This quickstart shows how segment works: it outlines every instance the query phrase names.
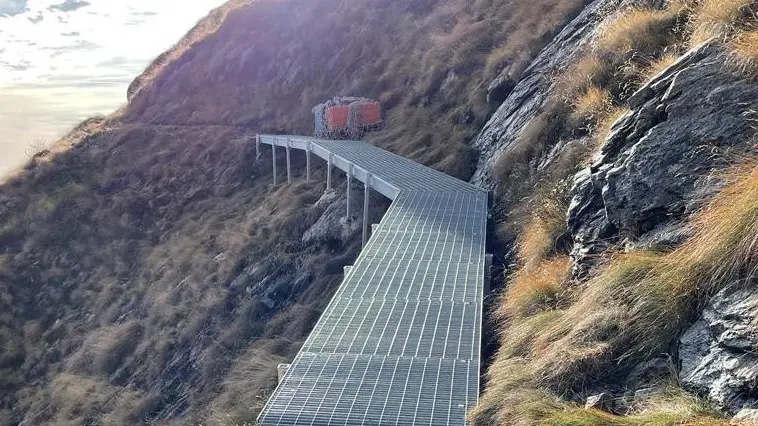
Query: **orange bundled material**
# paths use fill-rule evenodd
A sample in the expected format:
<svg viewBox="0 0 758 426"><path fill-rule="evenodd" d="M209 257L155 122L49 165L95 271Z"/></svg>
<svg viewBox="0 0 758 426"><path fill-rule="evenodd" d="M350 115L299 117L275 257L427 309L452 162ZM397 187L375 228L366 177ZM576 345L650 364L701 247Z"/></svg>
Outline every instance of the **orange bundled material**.
<svg viewBox="0 0 758 426"><path fill-rule="evenodd" d="M327 109L327 118L328 130L332 131L337 130L342 130L347 128L349 115L349 108L346 106L332 106Z"/></svg>
<svg viewBox="0 0 758 426"><path fill-rule="evenodd" d="M381 124L382 120L380 104L377 102L369 102L371 103L366 103L361 106L361 121L364 126L373 126Z"/></svg>

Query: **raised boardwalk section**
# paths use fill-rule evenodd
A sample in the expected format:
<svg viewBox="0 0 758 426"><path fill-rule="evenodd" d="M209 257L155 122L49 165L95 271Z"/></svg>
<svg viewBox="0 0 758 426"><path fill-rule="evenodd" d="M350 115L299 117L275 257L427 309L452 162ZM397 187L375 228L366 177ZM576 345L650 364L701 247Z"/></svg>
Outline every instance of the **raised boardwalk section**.
<svg viewBox="0 0 758 426"><path fill-rule="evenodd" d="M320 140L305 137L259 135L257 143L286 149L289 169L289 150L306 150L309 177L311 154L328 161L329 177L333 166L391 199L393 203L364 248L259 417L260 425L465 425L467 412L477 404L479 387L481 321L486 261L485 248L488 197L484 190L364 142Z"/></svg>

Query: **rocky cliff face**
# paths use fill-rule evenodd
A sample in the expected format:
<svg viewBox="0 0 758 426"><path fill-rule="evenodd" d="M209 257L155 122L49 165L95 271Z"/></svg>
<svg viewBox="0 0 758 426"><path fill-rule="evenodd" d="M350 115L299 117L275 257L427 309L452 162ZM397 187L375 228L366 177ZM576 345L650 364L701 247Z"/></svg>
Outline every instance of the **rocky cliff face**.
<svg viewBox="0 0 758 426"><path fill-rule="evenodd" d="M723 188L722 171L756 154L756 78L729 66L730 55L721 40L709 40L686 51L623 100L625 111L613 124L585 168L566 179L572 183L562 240L569 240L572 269L567 292L577 292L590 278L597 276L615 252L666 253L680 246L696 232L687 221ZM685 389L731 414L758 407L758 359L755 355L758 306L754 271L746 271L742 277L708 299L706 308L687 320L678 340L665 354L653 353L624 375L583 391L592 394L587 407L629 415L648 398L662 391L661 382L678 377ZM590 49L600 23L612 13L629 5L662 8L662 2L628 2L599 0L589 4L537 57L518 80L509 79L508 69L490 84L490 98L503 102L472 144L480 153L473 182L503 192L509 184L518 185L513 176L497 177L499 161L518 149L517 142L557 95L559 82L555 77L580 59L581 52ZM588 143L588 137L564 132L535 157L529 158L531 170L546 170L574 145ZM502 336L502 344L517 360L523 353L521 336L513 336L514 343ZM505 332L525 332L518 326L505 327ZM499 365L491 380L506 374ZM487 407L477 414L490 419ZM753 414L748 410L740 414L746 419ZM549 309L562 310L559 302Z"/></svg>
<svg viewBox="0 0 758 426"><path fill-rule="evenodd" d="M687 239L692 231L683 225L689 215L696 211L722 187L718 172L755 151L754 131L750 116L756 85L755 80L725 68L726 54L713 43L706 43L686 53L673 64L640 88L629 100L630 111L616 122L592 165L574 177L573 197L567 219L574 242L575 275L579 277L591 271L593 259L609 247L621 245L636 249L661 250L677 246ZM694 325L683 334L679 350L680 379L685 387L708 398L732 412L756 406L758 387L758 360L752 353L756 345L755 313L758 309L754 282L738 282L717 294Z"/></svg>
<svg viewBox="0 0 758 426"><path fill-rule="evenodd" d="M616 122L591 166L575 177L572 202L568 212L568 224L575 243L573 254L579 268L583 267L587 257L596 255L612 244L626 244L630 246L658 250L680 244L688 234L680 227L683 220L719 189L718 171L752 150L754 133L749 114L756 83L752 79L724 68L726 54L712 43L707 43L686 53L673 64L640 88L628 101L630 111Z"/></svg>
<svg viewBox="0 0 758 426"><path fill-rule="evenodd" d="M506 153L513 143L526 129L529 122L535 119L555 90L556 76L570 64L575 61L581 49L590 43L599 23L611 13L622 7L647 4L646 0L595 0L587 4L580 14L567 25L554 37L516 81L510 74L511 70L507 68L491 83L488 90L492 98L502 100L497 109L476 138L472 141L472 145L479 153L477 167L471 180L473 183L490 188L494 187L493 176L498 159Z"/></svg>

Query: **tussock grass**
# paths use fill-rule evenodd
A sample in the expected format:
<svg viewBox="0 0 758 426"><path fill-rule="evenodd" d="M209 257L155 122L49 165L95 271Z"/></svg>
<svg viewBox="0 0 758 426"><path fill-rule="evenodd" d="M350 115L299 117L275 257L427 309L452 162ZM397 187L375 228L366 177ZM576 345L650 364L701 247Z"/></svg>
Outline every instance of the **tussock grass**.
<svg viewBox="0 0 758 426"><path fill-rule="evenodd" d="M576 127L585 127L590 126L600 121L609 114L614 109L611 93L607 90L595 86L591 86L577 99L572 104L571 122Z"/></svg>
<svg viewBox="0 0 758 426"><path fill-rule="evenodd" d="M696 400L689 397L675 396L673 406L669 399L648 408L639 407L627 418L577 408L555 396L581 392L587 386L621 376L635 365L661 353L668 353L686 323L715 292L736 281L755 281L758 264L758 162L750 161L723 174L725 188L690 221L694 236L671 253L633 252L615 255L601 272L574 291L569 306L528 317L504 316L500 353L488 374L488 390L472 417L476 424L554 425L575 424L620 425L651 424L722 424L720 420L698 405ZM504 300L502 310L507 312L509 300ZM539 393L543 395L538 401L532 398Z"/></svg>
<svg viewBox="0 0 758 426"><path fill-rule="evenodd" d="M498 159L493 171L496 181L502 183L508 182L498 187L498 199L500 203L508 207L511 212L526 211L532 211L526 206L545 177L536 170L534 162L550 150L560 137L565 132L570 111L570 106L565 102L553 100L548 103L537 117L527 124L525 128L503 155ZM575 172L575 164L562 164L558 170L552 170L552 175L557 176L556 181L566 178ZM517 221L515 216L505 223L505 227L510 227L512 222ZM528 220L528 215L519 215L522 219ZM545 188L550 185L544 184Z"/></svg>
<svg viewBox="0 0 758 426"><path fill-rule="evenodd" d="M721 176L725 183L724 190L691 219L693 238L671 252L632 252L607 255L596 275L577 287L566 287L562 258L549 256L549 240L539 221L532 220L518 234L519 264L494 316L501 324L500 349L487 377L487 391L472 415L473 424L552 425L726 425L720 415L671 384L665 393L633 407L625 417L579 407L570 401L582 398L584 389L624 377L633 366L660 354L670 353L680 332L713 294L734 281L755 280L758 267L758 161L748 161ZM549 110L556 121L538 119L531 123L507 160L532 165L563 137L591 133L592 138L602 145L612 126L628 109L623 107L625 98L636 88L674 63L683 49L713 36L723 40L735 65L747 74L755 75L756 52L755 17L756 2L744 0L671 1L664 10L628 9L603 24L593 47L558 80L559 92L568 108ZM543 178L532 166L509 166L501 177L510 186L531 181L531 192ZM512 196L503 199L520 209L518 198ZM519 194L530 194L526 186Z"/></svg>
<svg viewBox="0 0 758 426"><path fill-rule="evenodd" d="M641 8L630 8L619 12L602 23L592 46L582 59L573 64L561 78L560 82L565 98L580 107L582 105L574 100L587 94L592 95L592 99L600 100L602 91L609 93L614 103L619 103L636 88L635 74L646 65L663 57L671 46L681 43L686 34L681 28L685 18L677 7L662 10Z"/></svg>
<svg viewBox="0 0 758 426"><path fill-rule="evenodd" d="M651 61L640 70L640 80L644 82L649 80L661 73L676 62L680 56L678 50L674 49L667 52L658 58Z"/></svg>
<svg viewBox="0 0 758 426"><path fill-rule="evenodd" d="M564 288L564 284L570 273L571 262L567 252L568 247L562 247L560 239L566 234L566 212L568 204L568 185L566 181L553 187L538 190L528 206L532 214L520 231L516 244L519 269L509 280L505 292L501 295L500 306L493 315L501 321L505 321L510 318L522 318L534 315L544 310L558 307Z"/></svg>
<svg viewBox="0 0 758 426"><path fill-rule="evenodd" d="M560 301L561 294L564 290L563 284L570 274L571 262L568 256L545 260L536 265L520 268L508 285L499 309L495 315L499 318L517 318L531 316L543 310L557 307Z"/></svg>
<svg viewBox="0 0 758 426"><path fill-rule="evenodd" d="M0 186L0 340L0 396L31 424L139 424L147 421L169 423L174 408L185 401L194 401L178 424L206 422L223 410L239 418L252 419L262 403L255 398L271 385L277 361L294 355L342 277L341 265L351 263L360 243L334 254L334 248L302 247L301 234L319 215L313 206L322 188L299 183L270 189L270 163L257 163L250 137L232 128L179 126L156 128L139 125L128 125L94 134L81 128L81 141L72 140L73 149L57 153ZM272 273L278 280L276 291L293 303L272 309L261 302L260 293L248 294L248 290ZM314 278L295 289L296 270ZM250 278L234 281L244 270L250 270ZM246 356L254 354L260 363L252 366ZM172 393L153 391L166 386ZM233 373L247 384L235 383Z"/></svg>
<svg viewBox="0 0 758 426"><path fill-rule="evenodd" d="M549 187L536 190L527 207L530 212L530 217L525 220L526 224L522 228L517 241L517 254L520 264L528 268L537 265L543 260L561 252L564 248L558 246L558 240L566 231L566 212L569 201L569 184L567 180Z"/></svg>
<svg viewBox="0 0 758 426"><path fill-rule="evenodd" d="M619 416L597 410L587 410L581 407L563 402L544 394L535 393L531 396L539 399L529 402L518 404L518 410L510 416L501 424L553 426L682 426L729 425L728 421L713 416L711 410L703 405L695 398L686 394L674 386L670 386L661 394L648 401L628 416Z"/></svg>
<svg viewBox="0 0 758 426"><path fill-rule="evenodd" d="M550 413L547 418L537 423L541 425L558 426L641 426L717 426L721 425L725 426L730 424L728 420L713 418L711 410L700 405L695 399L678 396L669 396L670 399L661 398L658 408L649 412L644 412L627 416L619 416L596 410L586 410L580 407L570 407ZM661 410L660 405L671 405L670 410Z"/></svg>
<svg viewBox="0 0 758 426"><path fill-rule="evenodd" d="M631 8L620 13L614 18L604 22L599 29L600 34L595 43L594 49L602 56L610 57L615 56L624 58L632 55L646 57L658 55L663 47L671 45L677 40L676 27L680 19L678 10L667 9L661 10L642 8Z"/></svg>
<svg viewBox="0 0 758 426"><path fill-rule="evenodd" d="M757 19L758 6L754 0L702 0L692 4L692 17L690 22L692 34L691 39L693 44L701 43L711 38L726 39L746 29L753 27L758 23Z"/></svg>
<svg viewBox="0 0 758 426"><path fill-rule="evenodd" d="M592 134L595 140L604 140L611 123L624 112L623 102L638 86L640 69L664 57L671 47L680 45L687 34L681 28L685 20L680 7L672 7L664 10L629 8L618 13L602 24L592 45L577 62L569 66L568 70L557 77L556 93L535 119L530 122L497 162L494 173L496 181L504 183L499 186L499 202L511 211L523 210L524 200L529 198L537 187L565 179L574 173L577 167L587 163L587 157L594 151L594 147L582 147L569 160L547 170L537 170L536 164L562 140L573 139Z"/></svg>
<svg viewBox="0 0 758 426"><path fill-rule="evenodd" d="M754 30L741 33L730 42L729 46L732 53L731 57L733 61L739 69L748 74L753 76L758 75L758 30Z"/></svg>

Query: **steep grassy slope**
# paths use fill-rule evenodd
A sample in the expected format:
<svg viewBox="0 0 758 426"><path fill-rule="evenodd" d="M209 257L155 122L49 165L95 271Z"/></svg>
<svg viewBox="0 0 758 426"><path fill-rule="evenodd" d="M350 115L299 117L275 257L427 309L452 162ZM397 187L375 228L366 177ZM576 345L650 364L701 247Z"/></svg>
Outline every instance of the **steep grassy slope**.
<svg viewBox="0 0 758 426"><path fill-rule="evenodd" d="M243 413L260 403L252 398L270 385L272 363L292 355L341 276L341 266L351 260L325 247L301 248L298 238L318 213L308 206L315 200L312 189L302 185L279 189L269 198L264 167L255 167L250 139L230 129L180 127L155 129L131 125L93 135L72 150L7 183L0 193L2 215L0 284L4 294L2 316L4 341L0 365L3 369L3 390L12 419L22 417L34 423L77 424L84 420L120 424L173 417L200 410L212 412L214 395L229 389L223 378L247 383L238 395ZM248 283L232 282L245 267L256 266L259 280L280 268L292 268L297 261L300 274L319 278L305 288L278 289L288 301L286 308L262 305L259 295L245 293ZM348 257L356 254L356 246L343 249ZM234 407L226 406L221 413L234 415Z"/></svg>
<svg viewBox="0 0 758 426"><path fill-rule="evenodd" d="M538 49L584 2L579 0L495 1L416 1L262 0L254 2L232 1L203 20L181 43L154 63L130 88L130 105L107 119L90 121L0 185L0 420L0 424L190 424L233 424L252 420L273 384L276 362L292 357L340 281L343 267L354 259L359 244L303 246L300 236L324 210L314 205L323 186L300 183L271 189L269 158L256 163L250 137L256 131L310 132L310 105L339 93L379 97L387 111L387 127L371 137L375 142L414 159L465 178L471 173L471 153L464 143L487 117L486 84L507 65L516 76Z"/></svg>
<svg viewBox="0 0 758 426"><path fill-rule="evenodd" d="M489 83L507 64L515 78L557 29L571 16L579 11L584 0L543 0L526 3L511 1L401 1L351 2L332 0L311 1L257 1L253 7L243 7L230 14L225 24L175 61L164 66L150 84L134 96L125 120L165 124L177 123L243 125L271 131L312 132L310 107L335 95L362 95L379 99L387 111L388 130L371 139L397 152L466 179L471 173L471 154L465 144L479 129L487 117L486 88Z"/></svg>

